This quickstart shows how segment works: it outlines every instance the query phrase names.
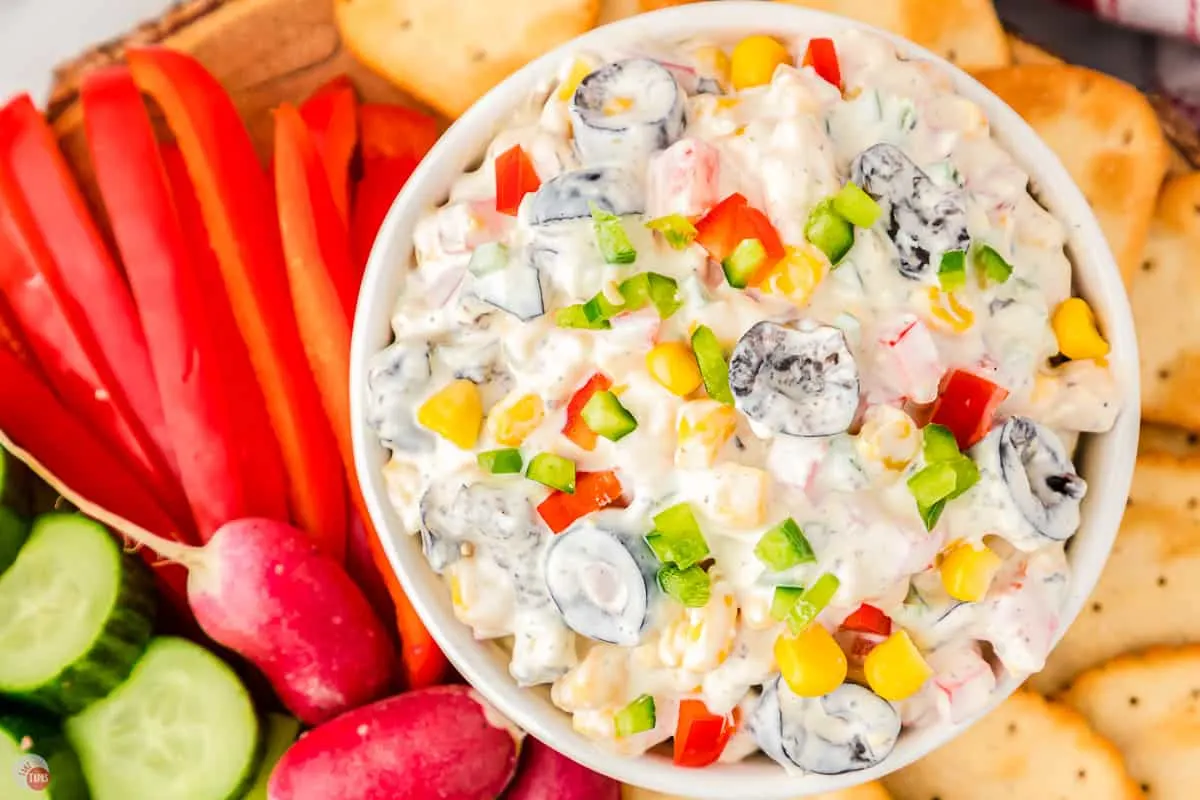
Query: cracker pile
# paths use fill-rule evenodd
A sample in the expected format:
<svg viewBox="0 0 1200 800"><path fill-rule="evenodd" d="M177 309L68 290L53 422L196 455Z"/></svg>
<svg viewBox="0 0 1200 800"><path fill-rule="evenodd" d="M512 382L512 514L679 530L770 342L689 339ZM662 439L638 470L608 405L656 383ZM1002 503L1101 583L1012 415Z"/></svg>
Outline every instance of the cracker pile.
<svg viewBox="0 0 1200 800"><path fill-rule="evenodd" d="M1192 324L1200 298L1200 267L1190 263L1200 251L1200 174L1168 146L1151 103L1133 88L1109 76L1068 64L1026 42L1006 37L990 0L775 0L842 14L901 34L972 72L1028 120L1054 150L1092 203L1129 289L1141 346L1144 436L1128 512L1111 559L1092 598L1041 675L963 737L884 781L825 798L835 800L921 800L1121 800L1146 796L1161 800L1200 799L1200 524L1200 326ZM452 118L525 62L597 24L668 6L710 0L333 0L337 23L346 45L360 60L429 106ZM628 786L625 800L672 800Z"/></svg>

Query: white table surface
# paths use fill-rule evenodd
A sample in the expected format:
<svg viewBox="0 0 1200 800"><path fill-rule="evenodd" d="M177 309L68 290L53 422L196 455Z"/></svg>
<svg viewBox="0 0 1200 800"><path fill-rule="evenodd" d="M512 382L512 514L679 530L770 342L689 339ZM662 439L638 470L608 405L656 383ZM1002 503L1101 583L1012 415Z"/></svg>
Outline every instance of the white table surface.
<svg viewBox="0 0 1200 800"><path fill-rule="evenodd" d="M28 91L40 104L49 88L51 71L57 63L78 53L89 45L124 33L140 21L155 17L172 4L170 0L0 0L0 102L17 92Z"/></svg>

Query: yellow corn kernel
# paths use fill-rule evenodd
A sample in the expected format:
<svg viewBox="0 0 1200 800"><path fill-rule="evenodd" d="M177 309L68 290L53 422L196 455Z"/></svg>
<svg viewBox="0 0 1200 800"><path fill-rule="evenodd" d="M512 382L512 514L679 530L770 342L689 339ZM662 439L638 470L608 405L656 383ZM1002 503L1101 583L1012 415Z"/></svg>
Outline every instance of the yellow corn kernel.
<svg viewBox="0 0 1200 800"><path fill-rule="evenodd" d="M702 384L702 377L692 349L680 341L659 343L646 354L646 367L651 376L661 385L669 391L678 396L685 396L696 390Z"/></svg>
<svg viewBox="0 0 1200 800"><path fill-rule="evenodd" d="M700 74L715 79L723 89L727 89L730 83L730 73L731 67L729 57L722 48L710 44L696 48L693 52L693 58Z"/></svg>
<svg viewBox="0 0 1200 800"><path fill-rule="evenodd" d="M736 97L720 97L715 100L715 105L718 110L725 111L730 111L736 108L740 105L740 99Z"/></svg>
<svg viewBox="0 0 1200 800"><path fill-rule="evenodd" d="M710 514L722 523L734 528L752 528L765 522L770 475L761 469L734 463L722 463L714 469L714 487L707 497Z"/></svg>
<svg viewBox="0 0 1200 800"><path fill-rule="evenodd" d="M856 449L864 461L881 464L886 470L901 471L920 453L921 437L914 421L903 410L887 405L870 406L866 414L856 442Z"/></svg>
<svg viewBox="0 0 1200 800"><path fill-rule="evenodd" d="M890 701L903 700L917 692L933 672L906 631L900 630L891 634L889 638L872 649L865 659L864 672L870 688L881 697Z"/></svg>
<svg viewBox="0 0 1200 800"><path fill-rule="evenodd" d="M943 292L939 287L928 287L929 317L927 321L934 327L945 332L962 333L968 330L975 324L975 312L952 292Z"/></svg>
<svg viewBox="0 0 1200 800"><path fill-rule="evenodd" d="M433 395L418 409L417 419L420 424L445 438L461 448L469 449L475 446L483 418L482 399L478 387L469 380L457 379Z"/></svg>
<svg viewBox="0 0 1200 800"><path fill-rule="evenodd" d="M498 411L494 411L489 417L489 425L497 442L510 447L518 447L542 423L544 416L544 404L540 395L526 394Z"/></svg>
<svg viewBox="0 0 1200 800"><path fill-rule="evenodd" d="M951 546L944 552L939 568L941 578L944 588L951 597L964 602L977 602L985 597L995 575L1002 563L1002 559L993 551L984 544L975 545L963 542Z"/></svg>
<svg viewBox="0 0 1200 800"><path fill-rule="evenodd" d="M731 78L734 88L738 90L764 85L770 82L777 67L781 64L790 63L791 58L786 48L774 38L763 35L752 35L741 40L734 48L731 60Z"/></svg>
<svg viewBox="0 0 1200 800"><path fill-rule="evenodd" d="M465 610L465 605L462 593L461 585L457 575L451 575L449 581L452 603L456 609Z"/></svg>
<svg viewBox="0 0 1200 800"><path fill-rule="evenodd" d="M1069 359L1076 360L1101 358L1109 354L1110 347L1098 330L1094 313L1088 303L1081 298L1071 297L1061 303L1054 312L1052 324L1060 352Z"/></svg>
<svg viewBox="0 0 1200 800"><path fill-rule="evenodd" d="M774 647L774 654L781 676L793 692L802 697L818 697L828 694L838 688L846 679L848 668L846 655L829 631L820 624L814 624L796 637L786 633L777 638Z"/></svg>
<svg viewBox="0 0 1200 800"><path fill-rule="evenodd" d="M766 273L757 286L765 293L779 296L789 301L798 307L803 307L808 304L814 291L824 276L824 262L806 249L786 246L784 258L780 260Z"/></svg>
<svg viewBox="0 0 1200 800"><path fill-rule="evenodd" d="M684 404L679 413L678 424L678 440L675 455L675 466L690 469L709 468L716 460L720 450L734 433L737 423L737 413L735 409L712 400L696 400Z"/></svg>
<svg viewBox="0 0 1200 800"><path fill-rule="evenodd" d="M581 81L594 70L588 62L581 59L576 59L567 75L563 80L557 91L557 99L567 103L575 93Z"/></svg>

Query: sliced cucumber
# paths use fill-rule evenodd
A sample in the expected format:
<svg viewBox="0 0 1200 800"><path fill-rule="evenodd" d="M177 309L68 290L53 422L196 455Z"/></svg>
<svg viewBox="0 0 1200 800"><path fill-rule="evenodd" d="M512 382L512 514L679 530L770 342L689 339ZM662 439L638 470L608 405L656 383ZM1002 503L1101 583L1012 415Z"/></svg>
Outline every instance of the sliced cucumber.
<svg viewBox="0 0 1200 800"><path fill-rule="evenodd" d="M260 725L248 691L232 669L217 657L189 640L160 636L152 640L127 682L101 701L66 722L66 734L79 755L94 800L131 800L143 798L158 800L224 800L243 797L255 779L261 755Z"/></svg>
<svg viewBox="0 0 1200 800"><path fill-rule="evenodd" d="M89 794L77 756L56 723L33 715L25 711L17 712L0 708L0 800L88 800ZM39 767L49 772L49 784L44 784L39 781Z"/></svg>
<svg viewBox="0 0 1200 800"><path fill-rule="evenodd" d="M0 692L65 715L79 712L124 682L150 637L155 609L154 589L148 569L134 556L126 554L104 526L81 515L53 513L35 519L28 540L9 569L0 576L0 652L12 657L0 659Z"/></svg>
<svg viewBox="0 0 1200 800"><path fill-rule="evenodd" d="M275 766L285 753L298 738L300 731L300 722L291 716L270 712L265 719L266 729L264 753L255 782L245 796L243 800L268 800L268 783Z"/></svg>
<svg viewBox="0 0 1200 800"><path fill-rule="evenodd" d="M14 562L29 533L29 526L26 520L7 507L0 506L0 574L4 573Z"/></svg>

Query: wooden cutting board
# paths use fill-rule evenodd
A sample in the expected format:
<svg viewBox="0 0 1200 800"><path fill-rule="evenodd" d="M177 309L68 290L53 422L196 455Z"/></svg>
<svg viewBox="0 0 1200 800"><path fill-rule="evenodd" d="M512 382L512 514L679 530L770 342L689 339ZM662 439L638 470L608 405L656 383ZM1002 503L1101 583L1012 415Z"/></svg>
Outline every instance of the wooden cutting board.
<svg viewBox="0 0 1200 800"><path fill-rule="evenodd" d="M195 55L229 91L248 128L261 157L269 155L272 133L271 110L282 101L299 102L327 80L342 74L349 75L364 102L395 103L418 106L410 97L357 62L342 44L333 17L333 3L329 0L188 0L154 21L150 21L119 39L104 43L57 68L47 112L60 138L61 146L82 181L94 209L99 211L87 156L77 92L80 78L90 70L120 62L127 45L164 44Z"/></svg>

